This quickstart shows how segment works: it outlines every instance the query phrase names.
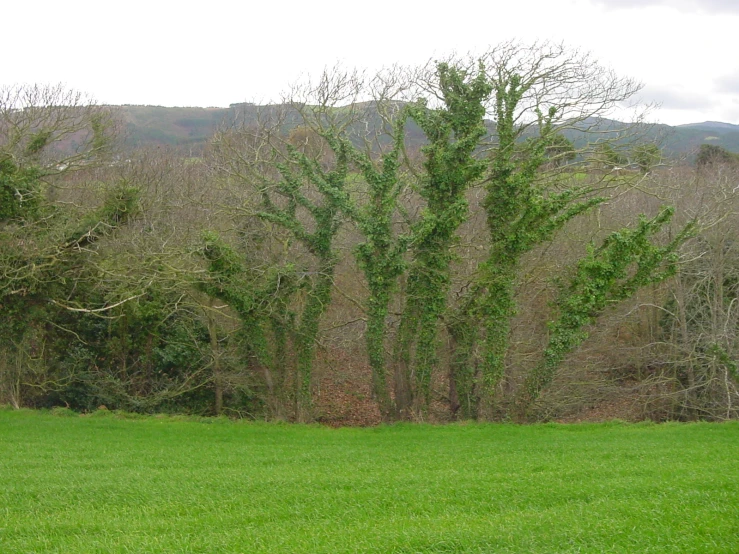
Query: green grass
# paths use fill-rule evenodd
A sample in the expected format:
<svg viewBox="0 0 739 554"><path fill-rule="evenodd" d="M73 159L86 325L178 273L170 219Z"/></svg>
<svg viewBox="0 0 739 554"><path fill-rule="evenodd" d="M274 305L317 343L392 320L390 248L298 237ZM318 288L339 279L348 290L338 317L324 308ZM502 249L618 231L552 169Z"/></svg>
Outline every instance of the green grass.
<svg viewBox="0 0 739 554"><path fill-rule="evenodd" d="M217 552L222 553L458 552L533 553L581 552L736 553L739 549L739 424L596 425L507 425L401 426L361 429L184 420L169 418L122 419L112 415L80 417L0 410L0 553L40 552L91 553Z"/></svg>

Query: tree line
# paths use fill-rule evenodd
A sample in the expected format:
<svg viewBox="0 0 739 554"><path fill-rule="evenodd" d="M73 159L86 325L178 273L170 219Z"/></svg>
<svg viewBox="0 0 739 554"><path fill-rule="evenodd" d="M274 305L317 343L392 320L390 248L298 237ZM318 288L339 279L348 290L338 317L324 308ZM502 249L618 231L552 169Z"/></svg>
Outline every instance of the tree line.
<svg viewBox="0 0 739 554"><path fill-rule="evenodd" d="M659 147L643 141L645 124L615 129L600 125L641 86L562 46L507 43L477 57L450 56L418 68L391 68L372 75L337 67L291 88L280 103L262 108L258 118L224 125L197 159L160 150L126 152L119 147L114 113L58 88L7 88L0 103L0 310L2 314L1 400L18 407L64 405L81 410L183 411L311 421L318 417L314 400L322 359L342 340L364 356L372 399L384 421L433 419L441 403L448 419L546 419L570 399L583 371L602 395L614 381L627 382L660 417L735 417L736 388L733 243L728 239L734 196L721 158L701 164L701 172L660 166ZM586 354L602 332L620 332L628 320L623 310L645 319L625 364L611 364L606 381ZM636 170L620 168L626 152L636 161ZM583 138L573 143L563 137L572 132Z"/></svg>

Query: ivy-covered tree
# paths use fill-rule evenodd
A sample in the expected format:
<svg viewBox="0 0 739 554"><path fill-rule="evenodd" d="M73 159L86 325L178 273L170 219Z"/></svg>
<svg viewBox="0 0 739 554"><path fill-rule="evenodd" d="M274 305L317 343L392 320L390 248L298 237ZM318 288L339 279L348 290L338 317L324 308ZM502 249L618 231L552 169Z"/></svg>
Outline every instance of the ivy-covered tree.
<svg viewBox="0 0 739 554"><path fill-rule="evenodd" d="M492 89L482 68L466 69L447 63L438 63L432 82L442 102L438 107L429 107L424 100L408 105L408 113L425 134L428 144L422 148L423 168L417 189L425 204L424 209L411 231L412 259L407 278L405 304L398 332L395 360L398 369L395 374L395 401L401 417L410 417L413 409L417 414L429 405L432 373L437 364L438 336L441 320L447 308L447 297L451 283L452 247L457 239L457 231L468 216L467 192L470 186L482 177L486 163L477 156L482 139L488 133L484 123L485 108L484 103Z"/></svg>
<svg viewBox="0 0 739 554"><path fill-rule="evenodd" d="M346 143L339 141L328 143L326 150L331 154L319 159L311 155L313 151L291 143L283 135L280 117L268 117L262 127L234 129L217 135L214 144L215 159L225 177L244 189L243 194L249 198L243 208L248 218L256 218L282 230L290 244L296 245L309 260L308 265L297 270L301 284L300 289L304 297L300 311L295 320L295 353L297 369L295 380L296 418L304 422L312 418L312 373L320 322L331 301L335 268L339 258L334 242L344 219L342 208L346 205L350 158ZM327 113L329 106L323 103L307 114L290 115L310 129L312 118L320 118ZM312 135L312 149L317 142L325 139Z"/></svg>
<svg viewBox="0 0 739 554"><path fill-rule="evenodd" d="M93 168L109 155L115 139L115 118L108 108L97 106L82 95L59 86L21 86L0 88L0 318L2 325L3 372L12 369L17 377L23 368L38 366L41 382L47 380L48 359L39 358L41 352L48 356L46 344L61 304L79 289L77 278L98 241L117 227L124 225L137 204L137 191L123 184L109 187L101 206L89 205L79 209L53 201L61 180L73 170ZM17 391L19 379L13 379Z"/></svg>
<svg viewBox="0 0 739 554"><path fill-rule="evenodd" d="M39 374L24 381L26 373L23 369L31 366L30 361L47 351L46 344L56 323L67 310L82 311L69 306L70 299L80 294L87 269L87 260L98 241L126 223L136 210L138 198L137 190L124 186L112 188L102 206L78 218L52 205L42 198L33 209L18 208L15 212L17 217L0 222L0 321L0 332L4 338L2 348L5 367L0 367L0 372L15 375L8 384L15 392L9 395L14 405L20 405L19 395L22 383L38 385L53 381L46 372L51 366L47 359L38 359ZM31 189L40 190L40 183L28 182L29 172L25 172L23 182ZM53 386L60 389L58 380ZM72 337L77 334L70 330Z"/></svg>
<svg viewBox="0 0 739 554"><path fill-rule="evenodd" d="M589 328L608 307L632 297L640 288L660 282L674 275L676 271L677 250L694 229L692 224L683 228L681 232L663 247L653 243L654 238L669 222L674 212L673 208L667 208L652 219L642 216L634 229L623 229L611 234L597 247L591 246L585 257L580 260L561 289L555 304L558 313L556 319L550 322L550 335L541 361L528 375L517 400L519 418L524 418L528 407L538 398L544 388L551 383L557 370L567 355L588 338Z"/></svg>
<svg viewBox="0 0 739 554"><path fill-rule="evenodd" d="M317 83L293 89L288 103L301 123L288 134L288 143L317 165L325 168L335 161L346 158L349 181L346 194L334 196L333 201L345 219L352 223L361 236L353 251L359 268L365 277L368 293L364 307L367 324L365 336L369 366L372 372L372 393L385 419L397 416L398 408L391 396L386 352L389 330L388 312L400 277L406 269L406 255L412 235L397 230L398 220L403 219L400 195L411 186L407 173L405 145L409 108L396 100L408 85L402 71L388 70L367 81L359 74L335 69L324 72ZM346 102L368 92L374 99L371 103Z"/></svg>
<svg viewBox="0 0 739 554"><path fill-rule="evenodd" d="M373 392L384 414L404 418L423 417L432 399L432 377L439 364L439 331L444 322L450 338L450 404L465 417L476 417L483 401L491 396L505 374L505 360L509 351L511 322L516 310L515 293L524 257L556 234L568 222L604 201L598 191L609 186L611 178L595 171L592 180L573 173L571 165L589 163L588 154L596 150L610 167L621 159L613 146L623 138L621 130L598 129L612 108L638 91L639 84L620 78L583 56L551 43L529 47L508 43L473 61L455 59L433 64L433 71L409 73L408 102L396 105L396 118L381 118L385 129L364 118L369 104L358 101L368 95L360 79L344 74L327 75L303 97L291 97L282 118L238 138L248 154L232 152L221 159L229 175L251 191L248 213L281 230L290 259L311 260L295 273L306 282L301 312L296 319L297 396L303 417L309 417L311 370L318 324L331 298L332 281L338 258L336 240L342 220L352 220L363 237L355 252L369 289L366 306L368 355L373 377ZM482 204L488 226L483 258L453 304L449 303L460 227L469 218L468 193L475 185L485 192ZM392 358L394 394L390 395L385 349L388 336L388 309L396 290L401 310ZM405 154L410 134L419 132L426 139L415 167ZM405 214L398 197L402 189L411 192L413 212ZM392 222L405 215L406 228L400 233ZM227 146L228 135L223 134L215 146ZM578 135L577 148L563 137ZM405 162L412 180L401 174Z"/></svg>
<svg viewBox="0 0 739 554"><path fill-rule="evenodd" d="M397 235L393 227L393 221L399 209L398 198L406 184L399 172L407 114L405 109L394 122L392 148L381 156L379 162L374 161L371 154L356 148L350 148L350 156L367 184L369 198L365 205L359 206L354 203L348 203L345 208L346 212L355 223L363 235L363 241L356 246L355 254L360 267L364 273L368 285L366 342L368 358L373 377L372 391L385 418L399 414L401 398L406 398L399 390L404 382L396 373L396 386L395 403L391 402L388 386L388 376L385 350L388 332L387 319L393 292L397 289L398 280L406 269L405 255L412 237L408 234Z"/></svg>
<svg viewBox="0 0 739 554"><path fill-rule="evenodd" d="M288 416L286 389L288 368L287 359L287 338L293 331L288 301L296 289L296 275L290 266L273 268L265 274L249 269L244 262L244 256L238 253L215 232L204 232L203 237L204 244L201 253L208 262L207 275L197 283L198 288L211 297L226 302L240 320L239 342L241 346L242 359L262 376L268 413L271 417L283 418ZM212 349L216 399L215 410L219 414L223 403L222 369L217 364L218 336L213 321L209 317L209 331Z"/></svg>
<svg viewBox="0 0 739 554"><path fill-rule="evenodd" d="M455 349L451 357L454 392L463 417L476 417L482 399L492 393L505 374L505 359L510 347L511 320L516 312L515 292L523 257L539 245L552 239L555 233L575 217L586 212L605 200L597 194L599 185L582 184L548 161L551 152L562 140L558 138L564 129L574 129L587 136L597 118L638 90L638 85L627 79L621 79L584 57L558 46L546 45L528 48L509 44L501 47L481 60L492 95L481 100L481 105L489 105L495 120L495 132L483 182L485 193L483 204L486 213L489 238L486 259L449 318L449 329ZM594 133L599 152L609 152L609 164L616 152L610 142L602 142L601 133ZM645 283L661 270L658 263L645 265ZM481 352L477 364L471 361L475 348Z"/></svg>

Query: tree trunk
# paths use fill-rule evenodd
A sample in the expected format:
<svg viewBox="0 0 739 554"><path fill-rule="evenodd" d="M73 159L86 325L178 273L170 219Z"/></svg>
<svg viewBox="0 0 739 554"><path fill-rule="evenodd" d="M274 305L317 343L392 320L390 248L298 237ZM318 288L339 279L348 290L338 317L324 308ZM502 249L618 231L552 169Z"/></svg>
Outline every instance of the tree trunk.
<svg viewBox="0 0 739 554"><path fill-rule="evenodd" d="M385 319L388 302L388 294L380 292L369 300L367 329L365 338L369 361L372 373L372 390L373 396L379 407L382 417L386 420L390 417L391 405L387 387L385 349L386 324Z"/></svg>
<svg viewBox="0 0 739 554"><path fill-rule="evenodd" d="M214 412L216 416L221 414L223 406L223 382L220 361L220 350L218 342L216 323L212 313L213 305L213 301L211 298L210 307L208 311L208 329L210 341L213 369L213 379L215 392L214 407Z"/></svg>

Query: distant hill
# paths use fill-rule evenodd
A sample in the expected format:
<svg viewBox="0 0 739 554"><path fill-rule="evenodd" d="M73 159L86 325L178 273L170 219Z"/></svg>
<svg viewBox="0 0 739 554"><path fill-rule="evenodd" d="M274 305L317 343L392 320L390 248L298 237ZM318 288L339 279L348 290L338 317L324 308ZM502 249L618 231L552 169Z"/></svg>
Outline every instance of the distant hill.
<svg viewBox="0 0 739 554"><path fill-rule="evenodd" d="M284 106L273 105L261 106L249 103L237 103L224 108L174 107L125 105L111 107L117 110L124 125L125 133L124 142L131 146L140 146L152 144L179 146L197 146L205 144L213 135L219 126L226 126L236 121L256 123L259 119L269 115L270 110L282 110ZM371 102L360 105L370 128L379 128L381 121ZM284 126L288 129L298 125L300 120L296 112L288 110L284 117ZM422 133L412 121L408 127L409 138L413 142L422 140Z"/></svg>
<svg viewBox="0 0 739 554"><path fill-rule="evenodd" d="M125 142L133 146L153 144L189 146L201 146L207 142L219 125L228 124L237 119L256 121L259 112L271 107L242 103L231 105L227 108L173 107L127 105L117 106L125 126ZM645 138L659 142L669 157L689 157L697 151L701 144L713 144L734 152L739 152L739 125L720 122L704 122L676 126L652 125L645 128ZM624 128L627 124L610 120L601 120L598 125L602 129L613 131ZM582 134L568 132L568 138L577 144L583 139ZM408 129L412 139L419 139L417 129ZM367 106L368 120L374 120L372 109ZM492 121L488 127L494 129ZM285 124L290 125L290 117Z"/></svg>
<svg viewBox="0 0 739 554"><path fill-rule="evenodd" d="M680 128L703 129L708 130L715 130L722 133L733 132L739 132L739 125L731 124L722 122L706 121L707 122L684 124L676 127Z"/></svg>
<svg viewBox="0 0 739 554"><path fill-rule="evenodd" d="M155 106L124 105L115 107L119 112L125 126L125 142L134 146L149 144L181 145L202 143L212 136L217 126L231 117L230 108L169 107Z"/></svg>
<svg viewBox="0 0 739 554"><path fill-rule="evenodd" d="M712 121L708 122L687 124L673 127L677 145L678 145L681 152L694 151L698 149L701 144L709 144L716 145L732 152L739 152L739 125Z"/></svg>

